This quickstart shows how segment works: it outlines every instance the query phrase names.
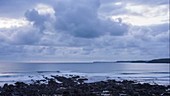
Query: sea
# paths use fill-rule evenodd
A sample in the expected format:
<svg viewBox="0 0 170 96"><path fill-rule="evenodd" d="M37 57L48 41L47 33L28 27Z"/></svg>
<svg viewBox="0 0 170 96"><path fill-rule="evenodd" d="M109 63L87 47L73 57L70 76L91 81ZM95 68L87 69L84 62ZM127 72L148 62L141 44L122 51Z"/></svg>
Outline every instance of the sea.
<svg viewBox="0 0 170 96"><path fill-rule="evenodd" d="M10 84L14 84L15 82L19 81L27 83L32 83L34 79L35 80L40 80L45 78L43 77L51 77L51 75L68 76L78 75L85 78L88 78L87 83L107 80L114 79L118 81L127 80L133 80L140 83L146 83L164 85L170 85L170 65L166 63L110 63L112 62L106 63L99 62L93 63L85 63L81 62L79 63L0 63L0 86L2 86L6 83Z"/></svg>

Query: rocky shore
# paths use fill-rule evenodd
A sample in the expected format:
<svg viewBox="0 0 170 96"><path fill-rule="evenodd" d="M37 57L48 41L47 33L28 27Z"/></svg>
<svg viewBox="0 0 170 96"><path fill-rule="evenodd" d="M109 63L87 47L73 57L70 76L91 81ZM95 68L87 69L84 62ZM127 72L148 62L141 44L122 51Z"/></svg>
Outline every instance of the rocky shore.
<svg viewBox="0 0 170 96"><path fill-rule="evenodd" d="M88 79L78 76L73 76L73 75L68 77L60 76L51 76L50 78L46 77L45 76L43 80L32 80L33 82L29 84L22 82L17 82L14 84L4 84L4 86L0 87L0 96L170 96L170 85L166 86L160 85L154 84L156 85L151 85L147 83L142 84L132 81L126 81L128 80L120 81L111 80L96 82L90 83L86 83L84 82Z"/></svg>

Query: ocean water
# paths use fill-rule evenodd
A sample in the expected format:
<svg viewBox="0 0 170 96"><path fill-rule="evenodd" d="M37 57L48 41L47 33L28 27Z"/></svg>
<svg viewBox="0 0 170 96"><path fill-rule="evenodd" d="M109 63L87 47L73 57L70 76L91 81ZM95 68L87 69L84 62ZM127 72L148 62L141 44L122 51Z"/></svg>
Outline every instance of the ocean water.
<svg viewBox="0 0 170 96"><path fill-rule="evenodd" d="M26 82L30 84L32 79L37 80L43 79L44 75L45 77L49 77L52 75L57 75L66 76L73 75L77 75L88 78L89 80L85 82L93 82L98 81L111 79L120 80L134 80L138 82L145 83L164 85L169 85L170 83L170 79L169 64L157 63L0 63L0 84L1 86L6 83L13 83L17 81L21 81Z"/></svg>

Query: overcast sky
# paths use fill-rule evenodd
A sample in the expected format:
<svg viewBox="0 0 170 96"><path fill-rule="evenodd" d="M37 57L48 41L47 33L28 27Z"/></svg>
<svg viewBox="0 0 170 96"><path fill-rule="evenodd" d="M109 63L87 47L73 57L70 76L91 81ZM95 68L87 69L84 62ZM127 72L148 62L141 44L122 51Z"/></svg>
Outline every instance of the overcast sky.
<svg viewBox="0 0 170 96"><path fill-rule="evenodd" d="M0 61L83 61L106 60L112 61L119 60L124 60L149 59L156 58L169 57L169 0L0 0Z"/></svg>

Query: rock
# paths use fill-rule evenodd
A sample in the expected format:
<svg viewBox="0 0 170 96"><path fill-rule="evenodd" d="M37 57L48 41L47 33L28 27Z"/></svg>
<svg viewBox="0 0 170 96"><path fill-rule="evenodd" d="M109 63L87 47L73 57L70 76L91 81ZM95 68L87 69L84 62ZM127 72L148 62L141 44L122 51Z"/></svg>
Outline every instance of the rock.
<svg viewBox="0 0 170 96"><path fill-rule="evenodd" d="M80 78L76 81L79 82L81 84L85 83L83 82L89 79L84 78Z"/></svg>
<svg viewBox="0 0 170 96"><path fill-rule="evenodd" d="M126 80L120 81L111 80L95 82L91 83L85 83L84 81L88 80L88 79L80 77L81 76L72 76L68 78L67 77L59 76L51 76L51 78L48 77L48 78L44 76L45 79L41 80L33 80L34 82L30 84L27 84L23 82L16 82L14 85L10 84L11 85L6 84L5 83L3 87L0 87L0 96L170 96L170 93L169 86L155 85L151 85L147 83L141 84L140 83L136 84L134 81L130 81ZM61 83L55 82L57 81L63 82Z"/></svg>

